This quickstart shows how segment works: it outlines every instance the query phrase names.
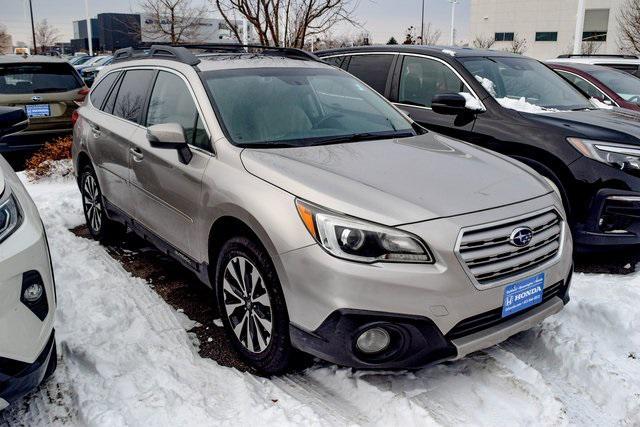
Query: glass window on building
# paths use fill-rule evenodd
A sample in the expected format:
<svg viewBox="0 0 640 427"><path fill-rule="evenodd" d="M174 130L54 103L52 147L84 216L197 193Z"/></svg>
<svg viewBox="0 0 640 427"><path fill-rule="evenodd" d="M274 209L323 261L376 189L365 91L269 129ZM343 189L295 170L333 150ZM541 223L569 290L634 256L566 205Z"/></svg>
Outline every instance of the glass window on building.
<svg viewBox="0 0 640 427"><path fill-rule="evenodd" d="M583 35L583 41L596 41L603 42L607 40L608 25L609 19L609 9L587 9L585 12Z"/></svg>
<svg viewBox="0 0 640 427"><path fill-rule="evenodd" d="M514 39L514 32L496 32L494 36L496 42L504 41L513 41Z"/></svg>
<svg viewBox="0 0 640 427"><path fill-rule="evenodd" d="M553 42L557 41L558 37L558 33L556 32L536 32L535 39L536 42L544 42L546 41Z"/></svg>

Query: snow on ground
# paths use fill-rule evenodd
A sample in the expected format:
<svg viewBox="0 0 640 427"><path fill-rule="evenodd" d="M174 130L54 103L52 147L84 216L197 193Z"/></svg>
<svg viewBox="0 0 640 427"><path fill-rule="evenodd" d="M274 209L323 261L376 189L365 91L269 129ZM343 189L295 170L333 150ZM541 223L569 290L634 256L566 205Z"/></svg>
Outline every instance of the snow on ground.
<svg viewBox="0 0 640 427"><path fill-rule="evenodd" d="M302 373L266 380L199 357L185 329L184 315L171 308L143 280L131 277L99 244L76 236L67 229L83 223L79 194L72 180L49 180L27 186L38 205L48 231L58 287L59 308L56 327L62 359L58 371L47 385L0 415L0 424L36 426L52 425L127 426L238 425L472 425L476 426L525 425L639 425L640 417L640 273L623 276L576 274L572 290L572 301L564 311L530 331L515 336L503 344L458 361L412 372L353 371L320 362Z"/></svg>

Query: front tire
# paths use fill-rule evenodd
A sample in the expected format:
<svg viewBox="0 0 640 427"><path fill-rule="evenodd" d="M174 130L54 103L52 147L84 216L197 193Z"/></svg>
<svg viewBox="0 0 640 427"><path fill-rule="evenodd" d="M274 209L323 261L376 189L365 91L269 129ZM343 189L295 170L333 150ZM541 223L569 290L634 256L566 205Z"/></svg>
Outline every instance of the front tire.
<svg viewBox="0 0 640 427"><path fill-rule="evenodd" d="M122 225L108 218L106 211L102 194L94 169L90 166L86 166L82 171L80 178L80 187L82 198L83 208L87 226L92 237L97 240L104 242L109 241L122 232Z"/></svg>
<svg viewBox="0 0 640 427"><path fill-rule="evenodd" d="M216 294L219 311L222 318L226 334L236 351L246 363L263 375L273 375L283 373L288 369L293 351L289 335L289 320L283 293L272 261L263 247L247 237L234 237L227 241L221 249L216 268Z"/></svg>

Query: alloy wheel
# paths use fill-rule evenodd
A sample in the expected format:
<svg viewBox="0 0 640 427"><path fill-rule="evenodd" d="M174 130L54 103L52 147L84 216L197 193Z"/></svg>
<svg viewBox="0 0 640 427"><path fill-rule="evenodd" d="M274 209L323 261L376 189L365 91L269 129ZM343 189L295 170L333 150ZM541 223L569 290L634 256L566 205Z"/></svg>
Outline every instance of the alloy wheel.
<svg viewBox="0 0 640 427"><path fill-rule="evenodd" d="M272 338L273 322L271 302L262 276L252 262L242 256L238 256L230 260L225 268L223 280L223 295L226 312L233 332L243 346L252 353L262 353L268 346Z"/></svg>
<svg viewBox="0 0 640 427"><path fill-rule="evenodd" d="M94 232L99 232L102 225L102 203L96 180L92 175L86 175L83 186L83 203L86 216L90 226Z"/></svg>

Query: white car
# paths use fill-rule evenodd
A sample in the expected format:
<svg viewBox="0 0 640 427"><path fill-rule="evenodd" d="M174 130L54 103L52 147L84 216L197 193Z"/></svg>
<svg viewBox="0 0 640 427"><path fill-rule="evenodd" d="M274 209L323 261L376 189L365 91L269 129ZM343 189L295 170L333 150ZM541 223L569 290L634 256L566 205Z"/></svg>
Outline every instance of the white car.
<svg viewBox="0 0 640 427"><path fill-rule="evenodd" d="M556 58L546 61L555 63L564 64L578 63L604 66L624 71L640 78L640 57L636 55L580 55L568 54L566 55L561 55Z"/></svg>
<svg viewBox="0 0 640 427"><path fill-rule="evenodd" d="M41 218L31 198L10 165L0 155L0 411L35 388L52 374L56 368L57 358L53 324L56 299L54 280L47 239ZM0 124L4 112L15 115L15 111L0 107Z"/></svg>

